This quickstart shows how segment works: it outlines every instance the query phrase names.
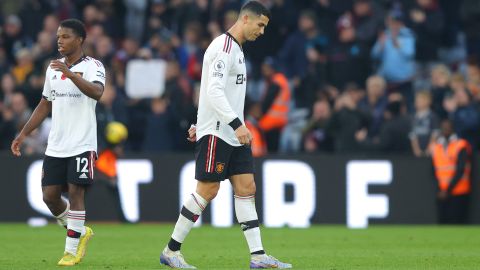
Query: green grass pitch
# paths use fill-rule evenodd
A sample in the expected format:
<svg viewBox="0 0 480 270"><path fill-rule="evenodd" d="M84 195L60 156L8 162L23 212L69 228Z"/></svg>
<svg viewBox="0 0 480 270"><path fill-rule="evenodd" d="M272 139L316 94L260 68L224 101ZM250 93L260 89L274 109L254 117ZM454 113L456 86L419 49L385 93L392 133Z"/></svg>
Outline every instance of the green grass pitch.
<svg viewBox="0 0 480 270"><path fill-rule="evenodd" d="M287 228L271 229L262 228L263 242L267 252L282 260L293 263L295 269L324 269L328 270L373 269L464 269L469 270L480 269L480 227L396 226L374 226L364 230L350 230L342 226L315 226L309 229L291 229ZM173 225L145 224L126 225L114 224L94 224L90 224L96 234L88 246L87 257L73 269L98 269L103 270L126 269L168 269L159 265L159 255L169 238ZM55 265L63 252L65 231L59 226L52 224L45 227L31 228L22 224L0 224L0 269L60 269ZM247 246L240 228L213 228L209 226L203 226L192 231L182 249L187 261L201 269L248 269L249 257Z"/></svg>

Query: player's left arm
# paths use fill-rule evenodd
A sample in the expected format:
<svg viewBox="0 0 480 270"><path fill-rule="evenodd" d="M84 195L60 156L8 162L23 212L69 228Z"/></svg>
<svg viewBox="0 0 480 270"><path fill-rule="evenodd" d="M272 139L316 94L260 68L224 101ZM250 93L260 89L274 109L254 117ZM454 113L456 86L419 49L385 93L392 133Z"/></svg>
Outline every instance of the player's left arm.
<svg viewBox="0 0 480 270"><path fill-rule="evenodd" d="M66 65L66 64L58 60L52 60L50 66L51 68L57 71L61 72L75 84L80 90L83 93L87 96L98 101L101 97L103 93L104 89L105 79L105 70L103 65L98 65L98 69L94 70L94 74L89 70L86 75L86 79L85 79L71 71Z"/></svg>

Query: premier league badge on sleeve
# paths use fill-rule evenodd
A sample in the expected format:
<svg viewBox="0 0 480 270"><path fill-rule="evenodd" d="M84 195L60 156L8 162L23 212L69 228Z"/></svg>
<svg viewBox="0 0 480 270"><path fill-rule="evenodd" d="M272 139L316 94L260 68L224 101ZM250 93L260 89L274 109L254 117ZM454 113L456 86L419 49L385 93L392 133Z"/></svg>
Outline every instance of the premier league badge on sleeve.
<svg viewBox="0 0 480 270"><path fill-rule="evenodd" d="M216 61L214 65L214 69L219 72L223 71L225 67L225 63L221 60L217 60L219 61Z"/></svg>
<svg viewBox="0 0 480 270"><path fill-rule="evenodd" d="M214 64L214 68L215 72L213 72L213 77L216 77L223 78L223 74L222 72L225 68L225 63L221 60L217 60Z"/></svg>

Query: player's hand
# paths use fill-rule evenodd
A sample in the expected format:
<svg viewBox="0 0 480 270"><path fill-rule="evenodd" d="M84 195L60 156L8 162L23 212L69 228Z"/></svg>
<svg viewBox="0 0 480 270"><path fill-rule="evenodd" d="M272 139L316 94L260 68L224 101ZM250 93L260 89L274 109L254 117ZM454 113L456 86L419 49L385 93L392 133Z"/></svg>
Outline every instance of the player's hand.
<svg viewBox="0 0 480 270"><path fill-rule="evenodd" d="M17 156L21 156L20 148L25 138L23 135L18 135L12 142L11 146L11 150L13 154L13 155Z"/></svg>
<svg viewBox="0 0 480 270"><path fill-rule="evenodd" d="M74 74L67 66L64 62L57 60L53 60L50 62L50 66L53 70L62 72L67 78L70 78L75 75Z"/></svg>
<svg viewBox="0 0 480 270"><path fill-rule="evenodd" d="M187 140L191 142L195 142L196 140L196 126L193 124L192 124L189 129L188 132L188 136Z"/></svg>
<svg viewBox="0 0 480 270"><path fill-rule="evenodd" d="M235 134L239 141L242 145L248 145L250 144L252 140L252 136L250 132L246 126L244 125L242 125L235 130Z"/></svg>

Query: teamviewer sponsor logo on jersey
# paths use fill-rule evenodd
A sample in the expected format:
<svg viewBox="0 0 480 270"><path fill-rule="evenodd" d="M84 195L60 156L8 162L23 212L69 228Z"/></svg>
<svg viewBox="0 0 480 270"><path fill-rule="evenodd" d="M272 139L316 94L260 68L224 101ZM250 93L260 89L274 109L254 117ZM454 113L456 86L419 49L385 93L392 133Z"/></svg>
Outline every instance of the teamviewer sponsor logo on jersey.
<svg viewBox="0 0 480 270"><path fill-rule="evenodd" d="M57 98L62 98L66 97L73 98L81 98L82 96L82 94L77 92L71 91L63 93L60 93L55 90L52 90L51 93L51 99L54 100Z"/></svg>

